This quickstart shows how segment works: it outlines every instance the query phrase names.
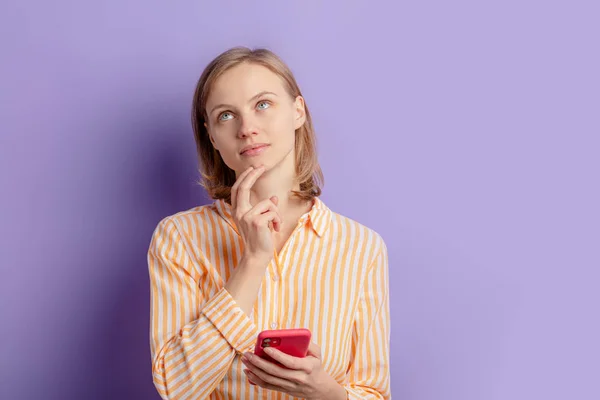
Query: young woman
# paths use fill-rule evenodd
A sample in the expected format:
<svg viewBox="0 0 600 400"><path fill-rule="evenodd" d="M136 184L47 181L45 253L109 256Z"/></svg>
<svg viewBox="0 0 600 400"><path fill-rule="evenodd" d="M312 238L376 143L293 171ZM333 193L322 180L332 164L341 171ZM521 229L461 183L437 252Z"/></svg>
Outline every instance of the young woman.
<svg viewBox="0 0 600 400"><path fill-rule="evenodd" d="M389 315L387 249L380 235L355 221L331 211L319 198L323 177L317 160L314 130L306 103L290 70L274 53L265 49L252 50L238 47L222 53L208 65L199 80L194 97L192 120L204 187L215 202L166 217L157 226L149 246L148 259L151 288L151 345L153 380L162 399L390 399L389 350L390 326ZM280 363L283 367L252 354L258 333L265 329L307 328L313 333L308 357L296 358L275 350L271 357Z"/></svg>

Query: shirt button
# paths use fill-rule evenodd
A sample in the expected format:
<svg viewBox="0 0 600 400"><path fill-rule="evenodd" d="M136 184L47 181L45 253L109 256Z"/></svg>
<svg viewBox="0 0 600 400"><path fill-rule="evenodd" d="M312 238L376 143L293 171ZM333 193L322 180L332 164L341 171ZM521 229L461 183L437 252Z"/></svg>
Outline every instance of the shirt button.
<svg viewBox="0 0 600 400"><path fill-rule="evenodd" d="M270 326L271 328L272 329L276 329L277 325L274 321L273 324L272 322Z"/></svg>
<svg viewBox="0 0 600 400"><path fill-rule="evenodd" d="M279 278L278 275L272 275L272 280L274 281L278 281Z"/></svg>

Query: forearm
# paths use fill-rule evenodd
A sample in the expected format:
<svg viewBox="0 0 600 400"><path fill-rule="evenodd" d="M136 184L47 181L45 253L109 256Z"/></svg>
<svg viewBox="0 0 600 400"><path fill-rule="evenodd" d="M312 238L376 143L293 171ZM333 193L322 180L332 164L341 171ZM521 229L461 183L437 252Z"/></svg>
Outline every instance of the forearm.
<svg viewBox="0 0 600 400"><path fill-rule="evenodd" d="M235 355L235 351L220 334L206 317L202 316L200 319L183 327L178 335L173 336L162 348L153 361L153 380L157 390L163 399L204 398L210 394L222 379L228 370ZM219 363L214 362L221 359Z"/></svg>
<svg viewBox="0 0 600 400"><path fill-rule="evenodd" d="M339 384L331 377L331 381L326 387L324 393L318 400L348 400L348 394L346 390L343 386Z"/></svg>
<svg viewBox="0 0 600 400"><path fill-rule="evenodd" d="M255 325L239 308L235 301L225 289L221 289L214 297L205 304L201 311L198 319L183 326L178 333L170 338L166 342L155 355L153 366L154 381L158 391L164 399L192 398L208 396L220 382L228 370L235 356L251 347L255 340L257 334Z"/></svg>
<svg viewBox="0 0 600 400"><path fill-rule="evenodd" d="M267 263L250 258L242 257L240 263L234 270L226 284L225 288L233 298L237 304L249 318L252 318L252 308L257 299L260 287L264 278Z"/></svg>
<svg viewBox="0 0 600 400"><path fill-rule="evenodd" d="M363 400L369 399L370 400L380 400L390 398L371 387L362 387L355 385L350 385L344 386L339 384L332 377L328 376L326 384L322 385L323 391L319 395L311 400L346 400L350 399Z"/></svg>
<svg viewBox="0 0 600 400"><path fill-rule="evenodd" d="M372 387L352 384L341 385L329 375L326 376L325 383L321 386L323 390L312 400L379 400L390 399L389 394L384 394L377 389Z"/></svg>

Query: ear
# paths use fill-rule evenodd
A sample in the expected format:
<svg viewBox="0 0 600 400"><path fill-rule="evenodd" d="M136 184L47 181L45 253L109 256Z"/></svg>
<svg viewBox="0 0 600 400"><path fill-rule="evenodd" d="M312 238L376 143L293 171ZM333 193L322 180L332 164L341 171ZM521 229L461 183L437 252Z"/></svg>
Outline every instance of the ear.
<svg viewBox="0 0 600 400"><path fill-rule="evenodd" d="M214 139L212 135L206 122L204 122L204 126L206 130L210 140L214 148L218 151L218 149Z"/></svg>
<svg viewBox="0 0 600 400"><path fill-rule="evenodd" d="M305 104L304 100L302 96L297 96L294 102L295 117L294 120L294 129L296 130L303 126L306 121L306 115Z"/></svg>

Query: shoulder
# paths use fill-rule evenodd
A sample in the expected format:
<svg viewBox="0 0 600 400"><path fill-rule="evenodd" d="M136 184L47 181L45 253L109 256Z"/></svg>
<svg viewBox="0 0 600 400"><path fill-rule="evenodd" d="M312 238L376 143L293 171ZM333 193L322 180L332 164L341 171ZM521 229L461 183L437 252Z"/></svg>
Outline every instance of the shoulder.
<svg viewBox="0 0 600 400"><path fill-rule="evenodd" d="M201 205L163 217L158 223L155 228L155 232L163 231L175 228L175 229L180 235L186 232L200 228L216 220L218 213L214 202L213 204Z"/></svg>
<svg viewBox="0 0 600 400"><path fill-rule="evenodd" d="M336 236L339 240L351 241L354 242L355 237L364 246L369 247L370 253L376 255L382 251L386 251L386 244L383 238L378 232L362 223L337 212L331 211L331 222L332 235Z"/></svg>

